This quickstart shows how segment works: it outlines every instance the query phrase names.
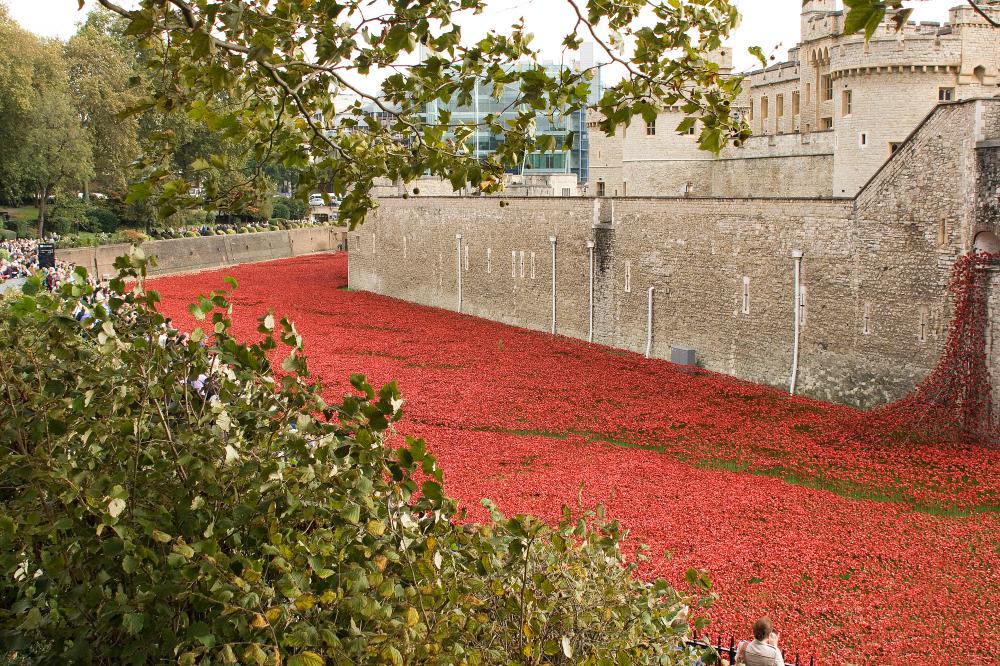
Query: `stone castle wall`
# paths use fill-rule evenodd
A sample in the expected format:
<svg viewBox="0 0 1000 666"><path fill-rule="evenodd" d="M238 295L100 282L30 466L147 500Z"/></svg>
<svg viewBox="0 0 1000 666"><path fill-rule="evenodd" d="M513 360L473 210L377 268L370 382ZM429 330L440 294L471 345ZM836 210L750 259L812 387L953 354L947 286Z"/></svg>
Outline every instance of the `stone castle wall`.
<svg viewBox="0 0 1000 666"><path fill-rule="evenodd" d="M556 333L586 339L592 334L596 342L640 352L646 351L649 289L653 288L652 356L669 358L672 346L694 347L704 368L786 388L790 379L794 312L793 251L802 251L802 271L799 387L803 393L865 407L901 396L933 367L941 351L948 320L947 280L953 260L970 248L977 228L984 225L981 214L999 195L989 190L996 177L978 172L1000 162L1000 147L990 148L989 140L1000 138L1000 101L985 100L940 106L856 199L562 198L511 199L504 208L494 199L387 199L350 238L350 286L548 332L553 326L553 292ZM589 243L593 245L593 308L590 297L591 261Z"/></svg>
<svg viewBox="0 0 1000 666"><path fill-rule="evenodd" d="M156 257L157 266L149 270L151 275L158 275L214 269L237 264L258 262L338 249L344 246L346 241L346 229L342 227L313 227L270 232L148 241L142 244L145 255ZM60 249L56 251L56 259L85 267L93 275L101 276L115 274L114 261L118 256L128 254L130 247L127 243L103 246Z"/></svg>
<svg viewBox="0 0 1000 666"><path fill-rule="evenodd" d="M729 147L716 159L697 150L695 136L678 136L672 131L685 115L676 109L663 109L656 121L656 136L646 136L642 121L610 138L596 130L591 133L591 152L608 156L591 170L591 180L605 179L607 195L702 196L788 196L853 197L938 103L998 95L1000 76L1000 49L996 30L965 4L951 9L947 25L907 23L899 32L888 16L869 41L862 35L843 35L844 14L832 0L811 0L803 4L801 43L789 51L789 60L745 75L743 90L735 104L756 136L740 148ZM828 151L788 151L800 134L813 144L828 143ZM986 2L982 9L1000 18L1000 3ZM615 162L616 149L622 158Z"/></svg>

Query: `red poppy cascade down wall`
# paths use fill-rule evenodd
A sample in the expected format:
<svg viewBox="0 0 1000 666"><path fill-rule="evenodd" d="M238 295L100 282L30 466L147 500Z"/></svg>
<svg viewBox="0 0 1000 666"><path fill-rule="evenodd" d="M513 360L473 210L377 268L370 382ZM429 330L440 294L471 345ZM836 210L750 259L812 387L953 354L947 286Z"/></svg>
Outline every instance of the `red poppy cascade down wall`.
<svg viewBox="0 0 1000 666"><path fill-rule="evenodd" d="M854 199L767 198L764 182L760 198L533 198L418 197L381 199L378 210L348 236L350 287L526 327L668 358L674 346L694 349L701 366L756 382L786 387L794 380L799 393L868 408L904 397L935 369L945 345L954 306L948 290L953 265L991 233L1000 236L1000 98L939 105ZM1000 376L1000 334L1000 307L989 307L983 326L986 360L995 387ZM1000 304L1000 279L986 274L987 302ZM799 292L795 291L796 262L799 266ZM798 308L798 354L794 354Z"/></svg>

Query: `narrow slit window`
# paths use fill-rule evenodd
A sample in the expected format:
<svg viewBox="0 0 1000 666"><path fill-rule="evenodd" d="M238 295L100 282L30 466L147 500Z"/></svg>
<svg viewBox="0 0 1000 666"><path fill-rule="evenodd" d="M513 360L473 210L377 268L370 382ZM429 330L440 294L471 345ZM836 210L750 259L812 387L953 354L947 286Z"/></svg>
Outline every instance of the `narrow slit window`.
<svg viewBox="0 0 1000 666"><path fill-rule="evenodd" d="M927 306L922 306L919 315L919 342L926 342L928 337L929 319L929 312Z"/></svg>
<svg viewBox="0 0 1000 666"><path fill-rule="evenodd" d="M625 293L631 293L631 262L626 260L624 267L624 289Z"/></svg>
<svg viewBox="0 0 1000 666"><path fill-rule="evenodd" d="M403 235L402 240L402 251L403 257L405 260L408 256L408 244L407 237Z"/></svg>
<svg viewBox="0 0 1000 666"><path fill-rule="evenodd" d="M525 251L521 250L519 256L520 279L525 277Z"/></svg>
<svg viewBox="0 0 1000 666"><path fill-rule="evenodd" d="M871 310L870 303L866 302L864 306L863 323L863 334L868 336L871 332Z"/></svg>
<svg viewBox="0 0 1000 666"><path fill-rule="evenodd" d="M486 255L486 270L487 274L492 274L492 252L491 248L487 248Z"/></svg>
<svg viewBox="0 0 1000 666"><path fill-rule="evenodd" d="M376 234L373 232L371 236L372 240L372 255L374 256L376 253Z"/></svg>
<svg viewBox="0 0 1000 666"><path fill-rule="evenodd" d="M517 252L512 250L512 261L511 265L512 271L512 278L516 278L517 276L516 268Z"/></svg>
<svg viewBox="0 0 1000 666"><path fill-rule="evenodd" d="M741 312L744 314L750 314L750 279L748 276L744 276L743 280L742 299Z"/></svg>
<svg viewBox="0 0 1000 666"><path fill-rule="evenodd" d="M535 252L530 252L530 276L532 280L536 279L536 260L535 262L536 257Z"/></svg>
<svg viewBox="0 0 1000 666"><path fill-rule="evenodd" d="M464 270L469 272L469 246L466 244L464 247Z"/></svg>
<svg viewBox="0 0 1000 666"><path fill-rule="evenodd" d="M861 133L859 139L859 145L862 147L866 147L868 144L868 137L867 133Z"/></svg>

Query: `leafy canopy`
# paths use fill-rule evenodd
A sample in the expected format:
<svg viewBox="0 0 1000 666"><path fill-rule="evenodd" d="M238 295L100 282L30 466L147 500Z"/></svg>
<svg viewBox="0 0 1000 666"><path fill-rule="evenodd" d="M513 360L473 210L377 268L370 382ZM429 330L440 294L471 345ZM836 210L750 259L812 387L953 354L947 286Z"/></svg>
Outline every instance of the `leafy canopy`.
<svg viewBox="0 0 1000 666"><path fill-rule="evenodd" d="M351 377L352 391L336 403L328 403L308 369L301 337L292 323L267 314L259 319L259 342L244 345L232 337L230 287L199 299L190 309L202 324L185 343L164 330L156 293L142 288L147 262L138 249L132 258L120 257L112 297L80 324L71 313L91 292L82 270L57 293L48 293L34 277L19 298L0 301L0 637L0 654L33 648L41 663L148 664L501 664L694 664L695 657L683 644L690 631L688 610L712 603L704 573L691 570L687 579L697 596L678 593L661 580L647 584L632 575L641 553L626 566L620 545L622 530L599 511L565 515L554 529L530 517L503 518L491 505L492 520L465 526L444 491L442 472L423 441L409 438L394 448L386 445L403 403L394 383L376 391L360 376Z"/></svg>
<svg viewBox="0 0 1000 666"><path fill-rule="evenodd" d="M521 164L527 150L565 150L578 136L560 146L548 135L535 136L536 113L566 114L587 107L596 69L554 72L543 68L523 20L472 43L463 40L462 19L503 3L474 0L417 0L373 6L364 0L252 0L235 4L226 0L144 0L132 11L109 0L98 2L128 19L127 33L138 39L147 56L147 66L169 78L141 107L186 113L241 145L253 146L255 163L273 162L303 170L297 192L306 196L321 180L330 186L322 190L343 197L340 218L357 225L374 203L369 193L377 177L408 182L427 172L445 178L457 189L467 185L489 192L501 188L504 168ZM729 107L740 90L741 78L721 76L708 54L719 49L740 18L731 0L629 0L618 2L567 0L566 61L585 39L596 42L600 60L610 61L625 74L622 81L606 90L596 104L602 130L611 133L637 115L649 120L665 106L678 106L701 122L700 146L717 152L731 139L748 136L750 130ZM500 95L505 86L520 91L509 108L514 118L488 114L479 126L442 112L431 120L425 111L436 102L469 105L478 80ZM135 191L135 197L151 197L164 214L200 202L184 177L150 157L148 179ZM477 130L501 137L496 154L482 161L471 156L468 143ZM357 81L377 75L386 77L376 93ZM357 101L339 103L336 93L353 93ZM414 65L419 46L429 55Z"/></svg>

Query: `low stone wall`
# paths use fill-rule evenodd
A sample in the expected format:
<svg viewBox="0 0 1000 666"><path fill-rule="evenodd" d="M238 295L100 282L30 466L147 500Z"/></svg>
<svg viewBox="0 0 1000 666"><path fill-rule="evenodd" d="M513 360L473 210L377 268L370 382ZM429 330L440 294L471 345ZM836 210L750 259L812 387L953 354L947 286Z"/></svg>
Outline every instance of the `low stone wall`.
<svg viewBox="0 0 1000 666"><path fill-rule="evenodd" d="M280 231L148 241L141 245L147 256L156 256L157 266L149 272L153 275L160 275L214 269L231 265L264 261L346 248L346 229L342 227L312 227ZM115 258L129 252L128 243L95 247L61 249L56 252L57 259L83 266L94 275L107 275L115 272L113 265Z"/></svg>

